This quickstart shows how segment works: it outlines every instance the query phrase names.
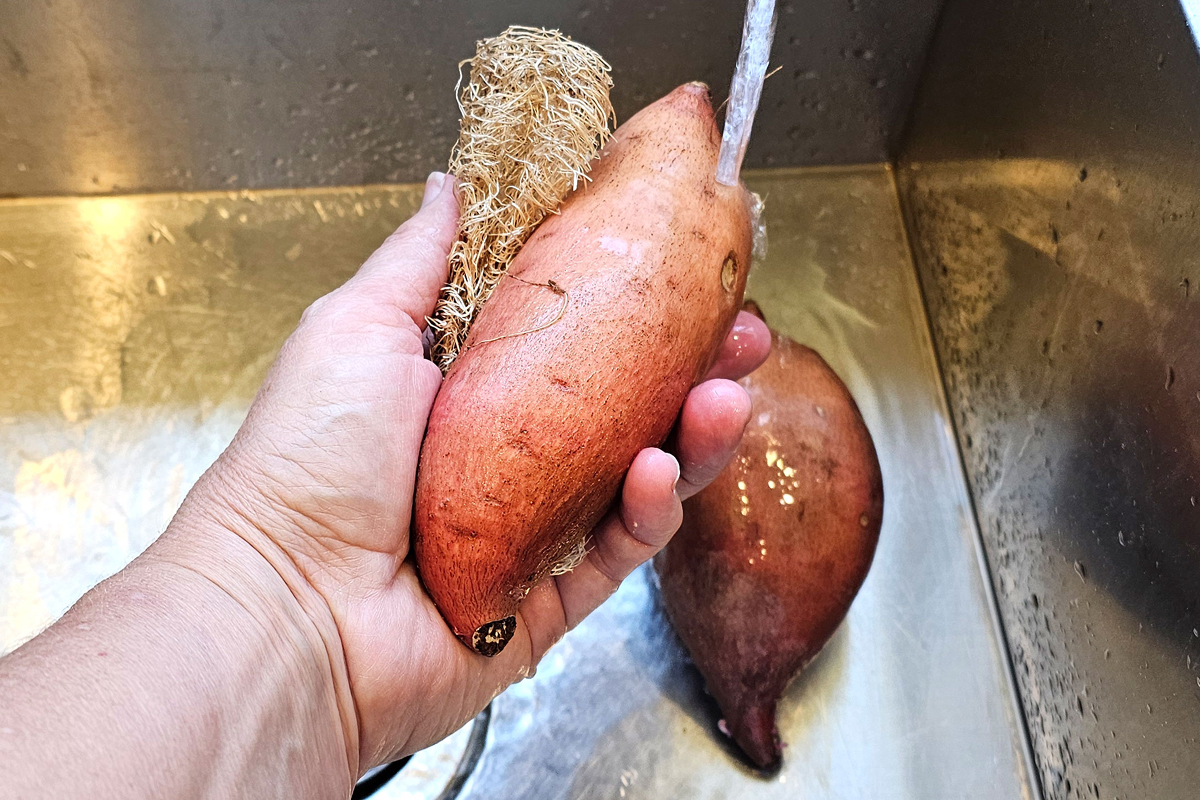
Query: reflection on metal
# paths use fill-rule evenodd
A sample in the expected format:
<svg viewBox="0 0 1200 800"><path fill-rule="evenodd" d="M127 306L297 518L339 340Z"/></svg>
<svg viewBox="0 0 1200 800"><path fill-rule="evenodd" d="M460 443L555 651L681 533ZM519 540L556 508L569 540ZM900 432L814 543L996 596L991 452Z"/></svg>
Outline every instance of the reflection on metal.
<svg viewBox="0 0 1200 800"><path fill-rule="evenodd" d="M780 730L787 743L782 773L766 781L749 771L717 731L715 712L659 608L649 569L639 570L602 608L549 652L534 678L519 683L495 701L490 744L463 794L471 798L814 798L1026 798L1034 796L1015 700L979 561L978 543L890 177L882 166L858 169L763 173L748 175L749 185L764 196L771 244L768 257L751 272L748 294L759 301L772 325L821 351L852 389L877 442L888 499L879 549L872 571L842 628L787 694L780 710Z"/></svg>
<svg viewBox="0 0 1200 800"><path fill-rule="evenodd" d="M1186 19L1197 3L1052 0L1006 4L947 0L911 119L897 178L960 442L1046 798L1195 798L1200 782L1200 389L1200 62Z"/></svg>
<svg viewBox="0 0 1200 800"><path fill-rule="evenodd" d="M646 570L640 571L598 612L548 654L537 674L497 698L483 755L460 795L475 798L951 797L1031 797L1024 744L980 563L975 532L889 172L871 168L750 174L749 183L766 198L771 254L751 273L750 290L775 326L821 351L853 391L876 438L888 494L884 528L874 567L843 628L788 693L779 717L787 748L784 771L767 782L746 770L721 737L698 680L660 612ZM415 187L336 191L0 202L0 371L5 387L0 399L0 651L10 649L56 616L91 585L129 560L160 532L188 488L233 434L271 358L307 303L343 281L368 252L418 204ZM378 797L407 797L404 781L419 775L423 758L440 781L467 733L416 757Z"/></svg>
<svg viewBox="0 0 1200 800"><path fill-rule="evenodd" d="M1193 36L1196 40L1198 46L1200 46L1200 0L1181 0L1182 8L1188 20L1189 26Z"/></svg>
<svg viewBox="0 0 1200 800"><path fill-rule="evenodd" d="M930 311L971 483L1048 797L1074 797L1072 788L1107 797L1191 798L1200 780L1200 634L1200 508L1200 373L1200 326L1196 290L1200 232L1193 219L1197 205L1135 176L1120 178L1106 168L1072 162L1018 159L910 165L901 174Z"/></svg>
<svg viewBox="0 0 1200 800"><path fill-rule="evenodd" d="M0 653L8 651L59 615L92 584L122 567L161 532L190 486L230 440L275 353L309 302L341 283L385 236L419 205L419 186L357 190L0 201Z"/></svg>
<svg viewBox="0 0 1200 800"><path fill-rule="evenodd" d="M589 0L455 3L382 0L323 0L256 2L241 0L60 0L53 2L0 2L0 196L344 185L423 180L429 170L444 169L459 126L454 90L459 59L471 58L475 42L517 23L556 28L599 51L614 67L616 111L620 121L685 81L704 80L724 98L734 67L745 2L707 3L699 14L694 0ZM937 0L871 1L790 0L780 3L774 58L785 68L765 84L747 166L875 162L884 159L900 131L941 2Z"/></svg>

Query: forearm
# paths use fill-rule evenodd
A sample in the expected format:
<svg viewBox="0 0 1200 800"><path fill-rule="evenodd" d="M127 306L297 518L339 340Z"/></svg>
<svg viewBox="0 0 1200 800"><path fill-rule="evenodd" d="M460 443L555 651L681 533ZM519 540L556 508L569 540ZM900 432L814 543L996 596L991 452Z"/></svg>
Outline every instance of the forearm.
<svg viewBox="0 0 1200 800"><path fill-rule="evenodd" d="M241 538L214 528L206 514L184 510L161 540L125 570L95 588L49 630L0 661L0 797L346 797L354 780L356 746L348 738L326 642L281 575Z"/></svg>

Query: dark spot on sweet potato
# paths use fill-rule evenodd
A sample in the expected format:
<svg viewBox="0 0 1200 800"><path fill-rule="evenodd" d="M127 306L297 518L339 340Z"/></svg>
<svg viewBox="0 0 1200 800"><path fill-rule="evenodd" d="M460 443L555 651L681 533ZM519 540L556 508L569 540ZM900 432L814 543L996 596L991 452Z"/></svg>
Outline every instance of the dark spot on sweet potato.
<svg viewBox="0 0 1200 800"><path fill-rule="evenodd" d="M501 652L515 633L516 625L515 616L510 616L503 619L490 622L479 627L472 636L472 648L481 655L490 658Z"/></svg>
<svg viewBox="0 0 1200 800"><path fill-rule="evenodd" d="M472 539L476 538L478 534L474 529L464 527L462 526L454 525L449 527L450 531L457 537Z"/></svg>
<svg viewBox="0 0 1200 800"><path fill-rule="evenodd" d="M736 253L731 250L724 260L722 264L720 276L723 287L727 292L731 292L735 289L739 268Z"/></svg>

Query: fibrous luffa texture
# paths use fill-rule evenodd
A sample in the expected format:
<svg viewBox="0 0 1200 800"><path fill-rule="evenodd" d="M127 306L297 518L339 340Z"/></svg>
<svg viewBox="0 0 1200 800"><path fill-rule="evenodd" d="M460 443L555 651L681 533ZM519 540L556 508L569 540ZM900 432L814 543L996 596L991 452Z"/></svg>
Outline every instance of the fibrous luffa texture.
<svg viewBox="0 0 1200 800"><path fill-rule="evenodd" d="M825 644L845 616L872 563L882 520L884 487L871 436L846 386L816 352L774 332L767 362L741 381L752 399L752 417L735 458L711 485L684 503L684 524L655 562L666 612L724 715L727 732L758 767L771 770L780 764L781 748L775 722L777 702L792 678Z"/></svg>
<svg viewBox="0 0 1200 800"><path fill-rule="evenodd" d="M607 138L609 121L615 119L609 99L610 67L595 51L554 31L513 26L499 36L480 41L470 65L470 79L459 93L460 133L448 166L456 178L461 210L458 237L450 253L448 280L429 323L434 333L432 357L445 374L457 356L480 306L485 302L525 241L547 214L554 213L567 193L586 179L590 163Z"/></svg>
<svg viewBox="0 0 1200 800"><path fill-rule="evenodd" d="M714 175L720 141L707 86L692 82L647 107L620 127L591 170L592 183L581 185L526 243L478 316L434 403L421 456L416 493L415 552L422 581L455 633L477 652L494 656L514 635L518 605L534 584L578 555L588 533L613 503L625 474L639 450L664 442L691 387L706 373L739 309L751 252L750 198L744 187L718 185Z"/></svg>

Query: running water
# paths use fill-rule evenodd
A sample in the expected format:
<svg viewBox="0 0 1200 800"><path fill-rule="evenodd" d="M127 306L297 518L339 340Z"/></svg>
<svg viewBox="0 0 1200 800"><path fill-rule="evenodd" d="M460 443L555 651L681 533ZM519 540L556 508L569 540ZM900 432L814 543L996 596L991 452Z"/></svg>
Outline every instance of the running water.
<svg viewBox="0 0 1200 800"><path fill-rule="evenodd" d="M732 187L738 184L740 171L750 136L754 118L759 102L769 60L775 25L774 0L749 0L744 24L742 42L731 87L716 175L718 182Z"/></svg>

